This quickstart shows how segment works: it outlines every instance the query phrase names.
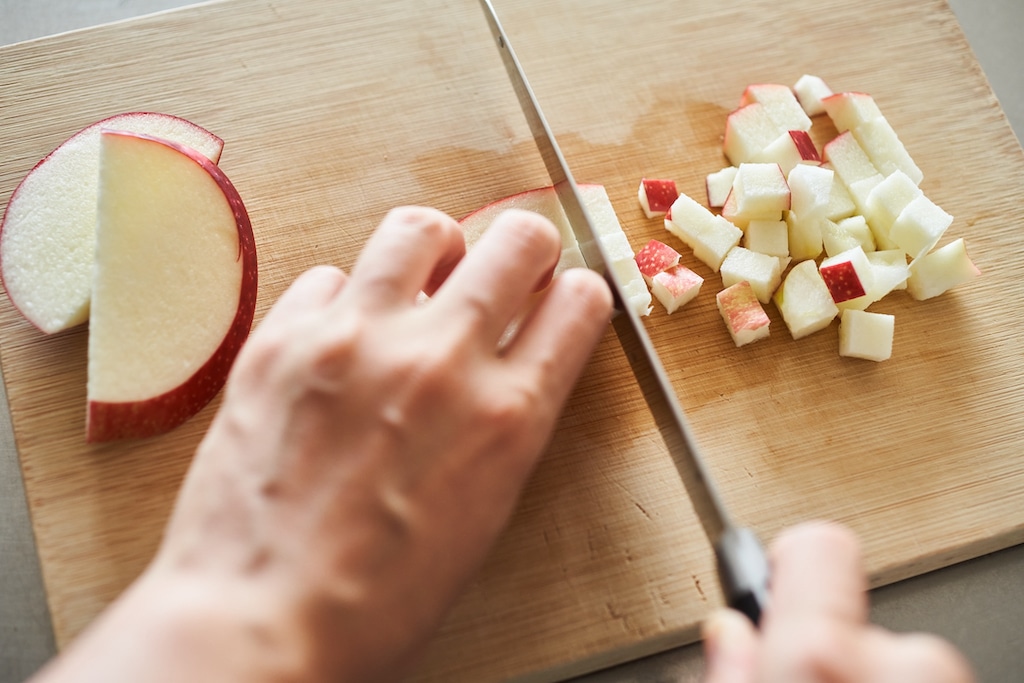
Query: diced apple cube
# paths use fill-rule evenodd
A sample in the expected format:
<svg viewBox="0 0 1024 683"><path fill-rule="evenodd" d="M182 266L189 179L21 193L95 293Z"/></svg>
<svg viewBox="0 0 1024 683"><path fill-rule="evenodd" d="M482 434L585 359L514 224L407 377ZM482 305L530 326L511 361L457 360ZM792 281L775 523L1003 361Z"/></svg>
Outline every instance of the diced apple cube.
<svg viewBox="0 0 1024 683"><path fill-rule="evenodd" d="M798 165L790 171L787 180L791 193L791 210L806 219L824 217L828 209L834 177L834 171L820 166Z"/></svg>
<svg viewBox="0 0 1024 683"><path fill-rule="evenodd" d="M640 183L638 194L639 202L647 218L652 218L664 215L678 196L676 184L674 180L643 178Z"/></svg>
<svg viewBox="0 0 1024 683"><path fill-rule="evenodd" d="M734 166L727 166L720 170L706 176L706 185L708 204L709 208L720 208L724 206L732 187L738 167Z"/></svg>
<svg viewBox="0 0 1024 683"><path fill-rule="evenodd" d="M788 227L785 221L776 221L754 220L749 222L744 232L744 246L751 251L777 257L789 257L788 234Z"/></svg>
<svg viewBox="0 0 1024 683"><path fill-rule="evenodd" d="M811 117L826 113L822 100L832 95L833 91L822 78L804 73L796 82L793 89L799 103L807 115Z"/></svg>
<svg viewBox="0 0 1024 683"><path fill-rule="evenodd" d="M660 241L652 239L636 254L635 259L639 269L646 282L650 285L654 276L677 265L682 256L676 250Z"/></svg>
<svg viewBox="0 0 1024 683"><path fill-rule="evenodd" d="M758 218L769 218L790 208L791 192L781 168L777 163L741 163L733 183L733 193L735 197L737 214L750 220Z"/></svg>
<svg viewBox="0 0 1024 683"><path fill-rule="evenodd" d="M664 306L667 314L671 314L697 296L704 281L699 275L682 265L676 265L653 276L651 285L653 294Z"/></svg>
<svg viewBox="0 0 1024 683"><path fill-rule="evenodd" d="M780 260L776 257L752 251L743 247L738 246L729 251L720 268L723 286L728 287L743 281L748 281L758 299L762 303L768 303L772 295L780 284L782 269Z"/></svg>
<svg viewBox="0 0 1024 683"><path fill-rule="evenodd" d="M754 102L741 107L729 114L726 123L723 145L724 152L731 164L737 166L741 163L751 161L754 156L777 139L786 130L774 122L764 105Z"/></svg>
<svg viewBox="0 0 1024 683"><path fill-rule="evenodd" d="M883 175L887 175L896 170L900 170L913 180L915 184L919 184L923 178L923 173L915 163L889 122L883 116L862 123L857 127L852 129L852 133L873 163Z"/></svg>
<svg viewBox="0 0 1024 683"><path fill-rule="evenodd" d="M882 113L873 98L869 94L854 92L845 92L831 95L821 100L826 112L834 124L838 132L842 133L856 128L863 123L881 117Z"/></svg>
<svg viewBox="0 0 1024 683"><path fill-rule="evenodd" d="M874 285L873 279L874 271L863 250L859 245L846 251L823 260L819 267L820 274L839 309L853 308L861 310L867 307L873 301L869 295Z"/></svg>
<svg viewBox="0 0 1024 683"><path fill-rule="evenodd" d="M908 293L917 300L925 300L939 295L958 285L965 283L979 276L981 272L969 258L963 238L961 238L911 262L909 268L910 273L907 282Z"/></svg>
<svg viewBox="0 0 1024 683"><path fill-rule="evenodd" d="M827 327L839 312L825 283L822 279L815 261L807 260L796 264L788 273L773 297L773 301L780 312L794 340L799 339Z"/></svg>
<svg viewBox="0 0 1024 683"><path fill-rule="evenodd" d="M857 212L857 207L853 199L845 185L841 180L834 178L831 188L829 203L826 213L826 217L831 220L836 221L852 216ZM832 168L830 164L822 164L823 168Z"/></svg>
<svg viewBox="0 0 1024 683"><path fill-rule="evenodd" d="M722 262L729 251L739 243L742 236L742 231L722 216L718 216L685 194L681 194L671 208L671 220L665 221L666 228L684 242L693 251L695 256L711 268L714 272L718 272Z"/></svg>
<svg viewBox="0 0 1024 683"><path fill-rule="evenodd" d="M831 257L859 245L866 252L874 252L876 247L872 233L864 217L858 214L838 221L826 220L821 223L822 238L825 252L827 256Z"/></svg>
<svg viewBox="0 0 1024 683"><path fill-rule="evenodd" d="M873 164L867 154L850 132L844 132L826 144L823 149L823 156L849 190L852 185L858 181L880 175L879 171Z"/></svg>
<svg viewBox="0 0 1024 683"><path fill-rule="evenodd" d="M867 196L865 217L877 241L889 248L897 246L890 238L891 228L896 219L908 204L922 193L913 180L900 170L893 172L873 188Z"/></svg>
<svg viewBox="0 0 1024 683"><path fill-rule="evenodd" d="M746 88L741 98L741 106L756 102L762 104L775 124L784 130L797 130L806 131L810 129L812 125L811 119L806 114L789 86L778 84L752 84Z"/></svg>
<svg viewBox="0 0 1024 683"><path fill-rule="evenodd" d="M785 220L787 225L788 235L788 243L790 255L795 261L813 260L817 258L823 250L822 225L826 218L812 218L806 221L794 211L788 211Z"/></svg>
<svg viewBox="0 0 1024 683"><path fill-rule="evenodd" d="M906 288L907 279L909 275L909 270L905 253L901 249L867 252L867 257L872 266L873 272L873 285L869 294L873 302L880 300L894 290Z"/></svg>
<svg viewBox="0 0 1024 683"><path fill-rule="evenodd" d="M757 298L749 282L742 281L724 289L716 295L717 305L729 332L736 346L739 347L769 336L770 320Z"/></svg>
<svg viewBox="0 0 1024 683"><path fill-rule="evenodd" d="M881 362L891 357L894 332L894 315L876 313L858 310L844 310L841 317L839 332L839 356L849 357Z"/></svg>
<svg viewBox="0 0 1024 683"><path fill-rule="evenodd" d="M936 245L953 220L953 216L943 210L923 194L909 202L893 223L889 235L890 239L913 259L923 256Z"/></svg>
<svg viewBox="0 0 1024 683"><path fill-rule="evenodd" d="M821 161L820 155L811 137L806 131L798 130L792 130L782 133L777 139L752 158L750 161L764 163L777 163L786 175L796 166L802 164L810 164L819 165Z"/></svg>

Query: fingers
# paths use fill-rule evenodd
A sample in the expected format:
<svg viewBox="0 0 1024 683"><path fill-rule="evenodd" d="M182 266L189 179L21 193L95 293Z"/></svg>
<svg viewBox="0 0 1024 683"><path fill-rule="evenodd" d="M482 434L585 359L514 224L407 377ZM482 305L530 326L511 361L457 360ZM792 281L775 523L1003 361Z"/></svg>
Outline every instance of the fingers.
<svg viewBox="0 0 1024 683"><path fill-rule="evenodd" d="M322 308L335 298L346 282L347 276L339 269L332 266L316 266L302 273L286 290L268 312L262 324L280 325L295 317L308 311Z"/></svg>
<svg viewBox="0 0 1024 683"><path fill-rule="evenodd" d="M702 628L706 666L704 683L749 683L754 680L757 672L759 643L753 625L745 616L731 609L721 609L711 615Z"/></svg>
<svg viewBox="0 0 1024 683"><path fill-rule="evenodd" d="M521 310L532 291L549 277L561 253L561 240L556 228L550 221L534 213L512 210L499 215L467 256L454 271L433 299L445 318L454 323L460 321L478 330L484 343L494 345L515 315Z"/></svg>
<svg viewBox="0 0 1024 683"><path fill-rule="evenodd" d="M514 372L530 372L542 388L541 394L559 406L563 403L595 346L603 335L610 317L612 306L611 292L602 277L591 271L583 269L569 269L553 280L550 287L505 351L505 357Z"/></svg>
<svg viewBox="0 0 1024 683"><path fill-rule="evenodd" d="M873 629L865 635L864 659L867 663L866 679L878 683L971 683L974 678L969 666L963 656L947 642L935 636L924 634L895 635L881 629Z"/></svg>
<svg viewBox="0 0 1024 683"><path fill-rule="evenodd" d="M368 308L387 307L412 303L421 290L431 294L465 255L465 243L458 223L442 212L422 207L403 207L391 210L370 238L353 268L349 284L346 288L346 298Z"/></svg>
<svg viewBox="0 0 1024 683"><path fill-rule="evenodd" d="M808 523L791 528L782 533L772 546L772 568L771 604L766 618L788 619L823 618L851 624L862 624L867 618L866 584L862 567L858 541L851 531L839 525L823 523Z"/></svg>

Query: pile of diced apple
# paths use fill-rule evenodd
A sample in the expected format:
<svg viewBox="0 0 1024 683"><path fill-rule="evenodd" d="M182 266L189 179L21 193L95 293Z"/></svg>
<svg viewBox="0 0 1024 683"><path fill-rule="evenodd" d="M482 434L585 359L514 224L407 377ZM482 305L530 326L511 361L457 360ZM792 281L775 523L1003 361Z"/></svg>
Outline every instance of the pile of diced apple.
<svg viewBox="0 0 1024 683"><path fill-rule="evenodd" d="M43 333L55 334L89 321L86 439L91 442L154 436L174 428L202 409L219 391L254 319L257 284L256 248L249 218L237 191L217 164L224 141L192 122L165 114L132 112L105 119L76 133L36 165L11 195L0 228L0 272L7 295L18 310Z"/></svg>
<svg viewBox="0 0 1024 683"><path fill-rule="evenodd" d="M647 217L664 216L664 227L692 250L696 258L721 275L723 288L716 297L719 309L737 347L768 336L769 319L761 305L774 302L794 340L819 331L840 317L839 354L878 361L891 357L894 316L865 310L894 290L904 289L917 300L932 298L979 275L960 238L936 248L954 219L920 190L923 175L870 94L854 92L834 93L821 78L804 74L793 87L776 84L757 84L746 87L738 107L727 118L722 146L729 165L706 176L706 205L676 191L674 181L643 178L638 191L641 205ZM819 152L809 132L815 116L828 115L838 133ZM682 266L664 259L639 263L649 283ZM693 297L682 291L651 287L669 313ZM667 246L647 245L649 254L662 253Z"/></svg>

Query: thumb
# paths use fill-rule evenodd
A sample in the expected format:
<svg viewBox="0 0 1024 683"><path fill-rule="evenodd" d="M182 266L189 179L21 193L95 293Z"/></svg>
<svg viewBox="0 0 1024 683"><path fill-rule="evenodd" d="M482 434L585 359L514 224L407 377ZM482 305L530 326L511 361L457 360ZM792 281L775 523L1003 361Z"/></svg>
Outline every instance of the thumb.
<svg viewBox="0 0 1024 683"><path fill-rule="evenodd" d="M750 683L754 682L759 643L754 627L746 617L737 611L729 609L720 609L711 615L705 622L702 629L705 659L705 683Z"/></svg>

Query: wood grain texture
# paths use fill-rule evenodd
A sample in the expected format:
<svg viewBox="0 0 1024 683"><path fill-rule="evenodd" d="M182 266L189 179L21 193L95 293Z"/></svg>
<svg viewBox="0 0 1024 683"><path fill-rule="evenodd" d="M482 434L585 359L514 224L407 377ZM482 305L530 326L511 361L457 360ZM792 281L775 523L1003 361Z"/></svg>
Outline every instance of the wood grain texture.
<svg viewBox="0 0 1024 683"><path fill-rule="evenodd" d="M635 249L653 237L671 240L658 221L645 220L634 195L642 175L675 177L686 193L700 198L705 174L725 164L719 145L725 117L750 81L792 83L804 72L822 76L835 88L871 92L924 172L924 192L956 217L948 237L965 237L983 278L923 304L897 293L876 308L897 315L894 358L880 365L837 357L837 327L793 342L773 307L771 339L736 350L715 309L716 276L687 256L709 283L697 301L670 318L657 308L648 326L736 518L770 540L783 526L809 518L838 518L862 535L873 584L877 586L1024 541L1024 465L1018 444L1024 431L1024 353L1016 328L1024 158L948 7L940 0L822 0L648 3L508 0L498 8L578 179L605 184ZM320 262L348 268L374 225L394 204L422 202L461 216L494 199L547 182L476 1L226 0L0 49L0 195L5 199L35 162L77 129L116 112L145 109L185 115L228 141L221 164L248 204L261 257L257 321L298 272ZM417 681L552 680L696 639L698 621L721 599L709 550L612 334L608 333L581 380L514 519L426 654ZM4 299L0 304L0 354L50 605L59 642L65 644L140 572L156 548L182 475L217 403L171 434L143 442L91 447L84 443L86 329L46 338L27 325ZM816 136L829 137L828 123L817 123Z"/></svg>

